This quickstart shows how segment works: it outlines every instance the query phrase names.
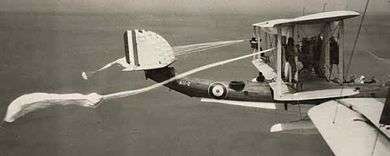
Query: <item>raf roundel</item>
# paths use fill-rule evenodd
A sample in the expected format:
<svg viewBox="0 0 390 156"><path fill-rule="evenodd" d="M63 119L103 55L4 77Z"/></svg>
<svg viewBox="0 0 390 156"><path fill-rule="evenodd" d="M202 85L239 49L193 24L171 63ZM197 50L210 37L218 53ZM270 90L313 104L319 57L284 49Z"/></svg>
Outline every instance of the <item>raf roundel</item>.
<svg viewBox="0 0 390 156"><path fill-rule="evenodd" d="M226 97L227 93L227 89L226 88L223 84L219 83L214 83L210 85L208 89L208 94L212 97L217 99L221 99Z"/></svg>

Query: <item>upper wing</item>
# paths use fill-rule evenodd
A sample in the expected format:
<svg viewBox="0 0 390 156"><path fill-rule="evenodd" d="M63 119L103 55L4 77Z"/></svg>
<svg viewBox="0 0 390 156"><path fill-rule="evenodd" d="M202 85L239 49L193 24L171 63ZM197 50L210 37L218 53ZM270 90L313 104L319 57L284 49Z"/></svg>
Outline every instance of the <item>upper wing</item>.
<svg viewBox="0 0 390 156"><path fill-rule="evenodd" d="M328 12L323 12L307 15L294 18L286 19L276 19L253 24L253 26L256 26L264 28L268 28L278 26L284 26L294 24L311 24L328 22L341 20L358 16L361 15L357 12L353 11L330 11Z"/></svg>
<svg viewBox="0 0 390 156"><path fill-rule="evenodd" d="M370 155L381 156L385 156L390 155L390 144L389 139L374 126L360 113L337 101L328 101L309 110L308 114L312 121L319 131L329 146L336 155L353 155L366 156ZM377 103L369 103L371 107L375 107L377 110L384 106ZM365 104L373 101L360 101L356 100L357 104ZM376 115L380 117L380 113ZM373 110L367 110L370 112Z"/></svg>

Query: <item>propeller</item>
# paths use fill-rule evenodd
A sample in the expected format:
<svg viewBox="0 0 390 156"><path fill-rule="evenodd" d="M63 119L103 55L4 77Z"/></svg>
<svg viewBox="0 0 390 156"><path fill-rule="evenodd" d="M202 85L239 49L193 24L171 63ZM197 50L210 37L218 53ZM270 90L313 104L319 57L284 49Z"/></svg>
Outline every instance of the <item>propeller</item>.
<svg viewBox="0 0 390 156"><path fill-rule="evenodd" d="M176 76L162 82L154 84L150 86L134 90L131 90L114 93L103 95L97 93L85 94L76 93L66 94L37 93L32 93L23 95L19 97L12 101L8 107L4 121L8 122L12 122L30 112L56 105L75 105L85 107L95 108L105 100L107 100L125 97L142 93L158 88L166 84L176 80L190 75L210 68L226 64L232 62L250 57L256 55L274 50L274 48L264 50L234 58L214 63L202 66L180 74L176 75Z"/></svg>

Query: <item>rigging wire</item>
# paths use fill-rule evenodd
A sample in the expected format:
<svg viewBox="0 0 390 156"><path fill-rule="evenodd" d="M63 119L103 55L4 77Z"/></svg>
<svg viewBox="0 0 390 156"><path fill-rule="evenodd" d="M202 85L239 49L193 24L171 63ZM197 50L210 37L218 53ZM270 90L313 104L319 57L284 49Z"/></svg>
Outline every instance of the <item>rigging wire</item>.
<svg viewBox="0 0 390 156"><path fill-rule="evenodd" d="M346 72L347 76L348 75L352 61L355 51L357 44L357 42L359 38L363 22L365 18L366 13L369 3L370 0L366 0L366 3L364 11L360 22L356 36L354 42L350 57L349 58L348 64Z"/></svg>
<svg viewBox="0 0 390 156"><path fill-rule="evenodd" d="M352 61L352 59L354 55L358 39L359 39L360 34L363 22L364 21L367 10L369 3L370 0L366 0L366 2L364 10L362 17L360 21L359 27L355 38L353 46L350 57L349 58L347 69L345 73L342 74L347 75L348 75ZM338 104L335 109L335 114L332 122L333 124L335 123L338 112ZM344 84L342 87L340 94L342 94L342 91L344 87ZM344 29L343 32L341 33L344 33ZM344 81L345 80L340 80L343 81ZM342 81L342 84L344 83ZM344 28L344 23L343 26ZM344 49L344 44L343 47Z"/></svg>
<svg viewBox="0 0 390 156"><path fill-rule="evenodd" d="M372 150L371 153L372 156L375 154L376 147L378 142L379 134L381 132L377 131L376 130L376 135L374 145Z"/></svg>

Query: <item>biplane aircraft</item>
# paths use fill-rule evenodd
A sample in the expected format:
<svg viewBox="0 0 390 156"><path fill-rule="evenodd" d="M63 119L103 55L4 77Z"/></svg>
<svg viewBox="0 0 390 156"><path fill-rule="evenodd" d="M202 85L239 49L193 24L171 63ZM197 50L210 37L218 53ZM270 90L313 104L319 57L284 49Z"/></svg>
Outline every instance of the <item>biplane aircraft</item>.
<svg viewBox="0 0 390 156"><path fill-rule="evenodd" d="M124 33L125 57L115 61L94 72L83 72L81 76L85 79L115 64L122 66L124 71L144 71L146 79L156 80L156 84L144 88L103 95L92 93L87 95L79 94L59 94L35 93L23 95L14 100L9 106L4 121L12 122L23 115L36 109L54 105L64 105L73 104L88 107L95 107L107 100L139 94L163 86L192 97L200 97L202 102L206 102L269 109L280 109L288 111L292 107L296 107L309 117L296 122L274 124L271 128L271 132L279 132L297 130L313 129L317 128L336 155L390 155L390 149L390 86L386 85L364 81L355 82L346 80L344 65L344 20L359 16L356 11L329 11L288 19L277 19L253 24L253 36L256 43L252 53L239 57L199 67L181 74L176 74L173 65L176 59L174 50L166 40L154 32L145 30L129 30ZM191 74L245 58L252 58L252 62L259 72L259 77L252 80L240 81L226 81L222 82L187 77Z"/></svg>

